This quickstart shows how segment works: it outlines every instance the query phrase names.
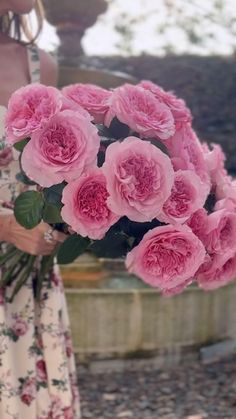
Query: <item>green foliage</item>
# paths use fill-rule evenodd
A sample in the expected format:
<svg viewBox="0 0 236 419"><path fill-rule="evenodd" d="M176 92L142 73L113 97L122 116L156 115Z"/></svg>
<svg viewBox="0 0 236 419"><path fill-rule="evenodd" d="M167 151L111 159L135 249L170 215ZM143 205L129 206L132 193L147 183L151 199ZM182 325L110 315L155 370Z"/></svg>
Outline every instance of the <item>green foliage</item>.
<svg viewBox="0 0 236 419"><path fill-rule="evenodd" d="M49 224L52 224L63 223L63 221L61 215L61 206L57 205L54 205L47 202L46 201L44 206L43 213L43 221Z"/></svg>
<svg viewBox="0 0 236 419"><path fill-rule="evenodd" d="M20 172L16 174L16 179L20 182L28 186L32 186L37 184L36 183L30 180L23 171Z"/></svg>
<svg viewBox="0 0 236 419"><path fill-rule="evenodd" d="M43 210L44 206L44 201L42 193L35 191L27 191L19 195L15 202L14 210L14 214L18 223L27 229L31 229L35 227L39 224L42 219Z"/></svg>
<svg viewBox="0 0 236 419"><path fill-rule="evenodd" d="M14 147L17 151L22 152L29 141L31 139L27 138L25 139L24 139L14 144Z"/></svg>
<svg viewBox="0 0 236 419"><path fill-rule="evenodd" d="M128 125L124 124L121 122L115 117L112 121L108 129L111 138L118 139L126 138L129 134L130 129Z"/></svg>
<svg viewBox="0 0 236 419"><path fill-rule="evenodd" d="M68 238L60 247L57 254L57 259L59 264L67 264L71 263L78 257L85 252L88 247L90 243L90 239L86 238L84 238L76 234L69 236Z"/></svg>
<svg viewBox="0 0 236 419"><path fill-rule="evenodd" d="M89 250L98 257L111 258L119 258L125 256L129 248L129 244L128 237L124 233L111 229L102 240L95 241L89 246Z"/></svg>
<svg viewBox="0 0 236 419"><path fill-rule="evenodd" d="M45 188L43 191L44 196L45 200L48 203L54 205L61 205L61 201L62 195L63 190L66 185L66 183L61 183L48 188Z"/></svg>

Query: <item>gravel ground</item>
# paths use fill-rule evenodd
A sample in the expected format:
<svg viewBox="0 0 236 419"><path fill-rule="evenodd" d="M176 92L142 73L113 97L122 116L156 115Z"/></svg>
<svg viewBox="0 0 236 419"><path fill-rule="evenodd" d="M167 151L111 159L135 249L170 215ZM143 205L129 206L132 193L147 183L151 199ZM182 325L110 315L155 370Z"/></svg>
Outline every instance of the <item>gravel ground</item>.
<svg viewBox="0 0 236 419"><path fill-rule="evenodd" d="M82 419L104 419L108 418L139 419L200 419L207 418L236 419L236 356L235 358L205 366L199 362L183 363L170 370L160 371L149 370L137 371L128 371L121 373L113 373L93 374L79 368L79 380L82 408Z"/></svg>

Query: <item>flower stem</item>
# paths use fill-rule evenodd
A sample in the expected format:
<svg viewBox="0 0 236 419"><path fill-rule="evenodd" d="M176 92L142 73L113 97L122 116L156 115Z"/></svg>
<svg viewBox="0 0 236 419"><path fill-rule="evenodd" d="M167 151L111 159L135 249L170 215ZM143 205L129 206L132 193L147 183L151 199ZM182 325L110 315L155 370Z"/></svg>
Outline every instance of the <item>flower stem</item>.
<svg viewBox="0 0 236 419"><path fill-rule="evenodd" d="M8 285L9 281L10 283L14 272L23 258L25 258L25 254L24 253L19 251L16 256L12 262L11 267L8 268L6 272L4 272L0 280L0 288ZM21 264L21 268L22 270L22 266Z"/></svg>
<svg viewBox="0 0 236 419"><path fill-rule="evenodd" d="M20 276L18 279L11 296L10 295L9 302L11 303L21 288L24 283L26 282L30 275L32 271L36 258L36 256L30 255L27 263L21 272Z"/></svg>
<svg viewBox="0 0 236 419"><path fill-rule="evenodd" d="M43 286L43 282L47 274L52 270L54 263L54 259L56 254L58 250L58 248L56 248L52 254L47 256L44 256L42 259L39 273L37 277L36 290L35 295L36 301L40 302L42 286Z"/></svg>
<svg viewBox="0 0 236 419"><path fill-rule="evenodd" d="M14 257L19 251L19 250L14 247L13 247L6 252L8 253L4 253L0 258L0 267L2 266Z"/></svg>

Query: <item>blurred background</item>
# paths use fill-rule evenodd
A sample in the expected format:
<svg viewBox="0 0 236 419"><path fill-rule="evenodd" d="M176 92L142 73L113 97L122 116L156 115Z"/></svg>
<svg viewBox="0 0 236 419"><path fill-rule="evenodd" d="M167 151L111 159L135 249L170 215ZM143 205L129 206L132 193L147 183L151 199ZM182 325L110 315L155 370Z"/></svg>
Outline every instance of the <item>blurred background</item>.
<svg viewBox="0 0 236 419"><path fill-rule="evenodd" d="M88 254L69 267L62 267L70 313L74 343L78 361L79 378L82 400L83 418L102 419L110 418L165 419L236 418L236 398L235 394L236 364L235 360L236 346L236 285L232 284L217 291L206 293L192 286L178 296L164 299L156 291L145 286L136 278L126 275L122 260L92 259ZM98 84L107 88L113 88L125 82L135 83L136 80L149 79L185 99L194 116L194 126L201 140L221 144L227 156L228 168L233 176L236 169L236 1L234 0L44 0L47 20L39 42L40 46L56 55L60 66L59 86L77 82ZM36 19L32 16L32 26Z"/></svg>
<svg viewBox="0 0 236 419"><path fill-rule="evenodd" d="M40 46L57 54L61 66L81 69L80 75L73 70L61 71L60 84L66 84L80 77L109 86L118 83L108 77L104 78L98 71L96 76L92 72L83 77L83 69L95 69L103 71L124 72L139 79L151 79L169 90L173 89L178 94L185 99L192 110L195 121L195 128L202 139L222 143L228 158L228 168L234 172L236 167L236 155L232 138L235 134L236 127L235 110L235 82L236 71L234 58L236 51L236 0L111 0L69 0L65 2L58 0L44 0L48 19L39 42Z"/></svg>

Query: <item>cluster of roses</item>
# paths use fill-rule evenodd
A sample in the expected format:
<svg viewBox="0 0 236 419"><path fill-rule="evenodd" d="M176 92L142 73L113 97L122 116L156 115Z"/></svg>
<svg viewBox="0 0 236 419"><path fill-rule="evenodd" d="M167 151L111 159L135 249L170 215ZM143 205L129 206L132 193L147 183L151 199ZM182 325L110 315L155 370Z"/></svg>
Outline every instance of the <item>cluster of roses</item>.
<svg viewBox="0 0 236 419"><path fill-rule="evenodd" d="M129 271L134 273L147 283L158 288L165 294L171 295L179 292L196 279L203 289L213 289L232 281L236 275L236 184L227 173L224 167L224 155L219 146L213 145L211 149L200 142L192 128L192 116L184 101L149 81L143 81L135 86L126 84L111 91L92 85L77 84L63 88L61 92L54 88L40 85L27 86L14 93L10 100L6 117L6 135L8 143L13 144L26 138L30 138L21 155L21 166L26 176L44 188L64 182L61 217L75 233L93 240L101 240L112 226L123 217L139 224L157 221L156 225L144 234L140 241L132 246L126 257L126 265ZM111 126L118 123L121 135L112 138ZM106 154L102 163L98 165L98 155L102 150ZM110 141L103 141L104 132Z"/></svg>

